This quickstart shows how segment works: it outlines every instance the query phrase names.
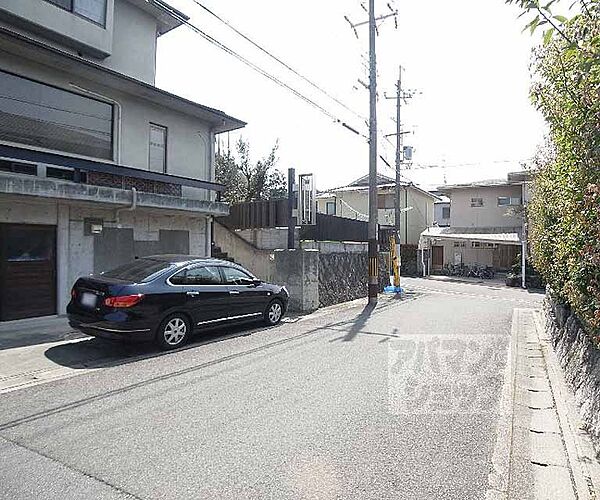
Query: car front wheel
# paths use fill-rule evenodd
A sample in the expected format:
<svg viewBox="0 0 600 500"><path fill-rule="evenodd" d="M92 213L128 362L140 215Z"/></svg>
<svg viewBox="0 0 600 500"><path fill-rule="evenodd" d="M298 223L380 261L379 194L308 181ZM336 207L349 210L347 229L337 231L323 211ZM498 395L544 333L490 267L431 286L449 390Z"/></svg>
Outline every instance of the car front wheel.
<svg viewBox="0 0 600 500"><path fill-rule="evenodd" d="M266 310L264 319L265 323L269 326L273 326L279 323L283 315L283 304L278 300L273 300L269 305Z"/></svg>
<svg viewBox="0 0 600 500"><path fill-rule="evenodd" d="M167 317L161 324L157 333L157 342L163 350L169 350L178 348L186 342L190 335L191 331L190 322L184 315L178 314L174 314Z"/></svg>

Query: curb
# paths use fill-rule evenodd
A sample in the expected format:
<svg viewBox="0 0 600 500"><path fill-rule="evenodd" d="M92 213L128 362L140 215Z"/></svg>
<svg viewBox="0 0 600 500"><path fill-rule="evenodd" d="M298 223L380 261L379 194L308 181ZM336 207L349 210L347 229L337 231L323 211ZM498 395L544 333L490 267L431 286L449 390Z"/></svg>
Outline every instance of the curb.
<svg viewBox="0 0 600 500"><path fill-rule="evenodd" d="M567 385L559 362L548 335L543 327L543 319L538 311L534 316L537 334L544 358L557 413L574 485L579 499L596 499L600 497L600 465L597 461L591 439L585 431L579 416L578 409L572 392Z"/></svg>

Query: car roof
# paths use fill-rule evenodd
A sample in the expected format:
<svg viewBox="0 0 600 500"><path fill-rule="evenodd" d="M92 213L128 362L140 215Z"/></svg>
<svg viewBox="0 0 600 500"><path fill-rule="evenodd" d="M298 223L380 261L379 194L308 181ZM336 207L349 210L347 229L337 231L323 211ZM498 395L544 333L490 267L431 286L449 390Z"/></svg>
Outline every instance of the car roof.
<svg viewBox="0 0 600 500"><path fill-rule="evenodd" d="M210 265L226 265L234 267L242 268L242 266L232 262L210 257L178 254L163 254L159 255L155 255L140 257L143 259L159 261L179 265L186 265L194 263Z"/></svg>

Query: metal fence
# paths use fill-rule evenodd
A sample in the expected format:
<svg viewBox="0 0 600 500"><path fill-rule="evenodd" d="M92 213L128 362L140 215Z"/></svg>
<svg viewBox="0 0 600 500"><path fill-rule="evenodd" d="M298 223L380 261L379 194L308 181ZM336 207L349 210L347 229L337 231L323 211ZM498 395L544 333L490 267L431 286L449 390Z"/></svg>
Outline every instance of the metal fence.
<svg viewBox="0 0 600 500"><path fill-rule="evenodd" d="M230 212L229 216L218 218L218 222L231 229L253 229L264 228L287 227L287 199L235 203L230 206ZM300 231L300 240L368 242L368 222L320 213L316 213L316 224L301 226ZM387 236L383 236L380 228L380 243L386 246Z"/></svg>
<svg viewBox="0 0 600 500"><path fill-rule="evenodd" d="M316 224L312 225L302 226L300 230L300 240L329 241L341 241L364 242L368 241L368 222L317 213Z"/></svg>

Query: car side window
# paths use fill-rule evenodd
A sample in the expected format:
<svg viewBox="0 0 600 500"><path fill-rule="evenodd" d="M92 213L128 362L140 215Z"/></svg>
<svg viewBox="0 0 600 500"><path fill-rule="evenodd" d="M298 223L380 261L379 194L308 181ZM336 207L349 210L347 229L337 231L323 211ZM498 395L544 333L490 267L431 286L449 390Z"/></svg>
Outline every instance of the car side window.
<svg viewBox="0 0 600 500"><path fill-rule="evenodd" d="M225 279L226 284L231 285L248 285L254 283L254 278L247 273L243 271L236 268L228 267L223 267L222 269Z"/></svg>
<svg viewBox="0 0 600 500"><path fill-rule="evenodd" d="M175 285L219 285L223 284L219 270L217 267L212 267L200 266L198 267L189 268L181 271L170 278L170 282Z"/></svg>

